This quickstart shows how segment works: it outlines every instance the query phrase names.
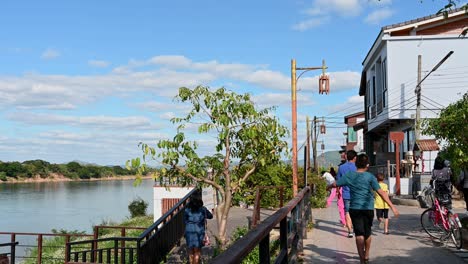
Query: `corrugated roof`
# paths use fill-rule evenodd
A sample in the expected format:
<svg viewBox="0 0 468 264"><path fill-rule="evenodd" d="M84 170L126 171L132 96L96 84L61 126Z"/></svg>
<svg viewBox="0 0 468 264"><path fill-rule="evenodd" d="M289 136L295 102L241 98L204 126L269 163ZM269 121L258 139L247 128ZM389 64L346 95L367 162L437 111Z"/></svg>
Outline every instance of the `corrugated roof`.
<svg viewBox="0 0 468 264"><path fill-rule="evenodd" d="M434 14L418 18L406 21L399 23L389 25L382 27L383 32L384 31L390 29L408 25L419 22L442 16L444 15L441 13L437 14ZM450 14L458 12L464 10L464 6L457 8L448 11L449 16Z"/></svg>
<svg viewBox="0 0 468 264"><path fill-rule="evenodd" d="M435 139L422 139L416 141L417 147L422 151L435 151L440 149L438 144Z"/></svg>

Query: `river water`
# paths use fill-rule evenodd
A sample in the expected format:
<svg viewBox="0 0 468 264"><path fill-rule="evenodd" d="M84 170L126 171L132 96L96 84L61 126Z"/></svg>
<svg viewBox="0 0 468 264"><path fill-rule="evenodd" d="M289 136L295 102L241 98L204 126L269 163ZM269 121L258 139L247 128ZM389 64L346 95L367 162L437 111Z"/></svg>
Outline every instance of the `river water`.
<svg viewBox="0 0 468 264"><path fill-rule="evenodd" d="M75 230L92 233L92 227L106 221L120 222L130 216L128 208L129 203L136 198L140 197L148 203L147 214L153 214L153 179L142 180L140 186L133 187L133 180L96 181L86 182L63 182L0 184L0 232L20 232L51 233L52 228L58 230L62 229L70 231Z"/></svg>

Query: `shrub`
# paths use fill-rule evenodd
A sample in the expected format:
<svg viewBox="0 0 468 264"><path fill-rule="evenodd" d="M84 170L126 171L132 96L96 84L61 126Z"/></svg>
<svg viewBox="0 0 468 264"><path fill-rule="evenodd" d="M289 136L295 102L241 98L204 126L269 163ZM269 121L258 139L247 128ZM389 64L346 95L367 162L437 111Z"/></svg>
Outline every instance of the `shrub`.
<svg viewBox="0 0 468 264"><path fill-rule="evenodd" d="M317 175L312 175L310 179L309 179L312 186L313 186L311 198L311 204L312 208L325 208L326 206L326 200L328 196L328 191L326 190L327 184L325 180L321 177Z"/></svg>
<svg viewBox="0 0 468 264"><path fill-rule="evenodd" d="M0 172L0 180L3 181L7 181L7 177L5 172L1 171Z"/></svg>
<svg viewBox="0 0 468 264"><path fill-rule="evenodd" d="M132 218L140 216L145 216L146 214L146 210L148 206L148 203L139 197L135 199L129 204L128 208Z"/></svg>

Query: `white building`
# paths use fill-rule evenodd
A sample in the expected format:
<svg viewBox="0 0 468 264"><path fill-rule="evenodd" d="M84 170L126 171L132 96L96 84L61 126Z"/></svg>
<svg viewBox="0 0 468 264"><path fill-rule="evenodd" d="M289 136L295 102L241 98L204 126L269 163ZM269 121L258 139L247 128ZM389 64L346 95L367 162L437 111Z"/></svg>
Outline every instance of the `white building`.
<svg viewBox="0 0 468 264"><path fill-rule="evenodd" d="M407 151L413 150L415 142L415 135L414 131L416 114L417 96L415 92L418 81L418 55L421 55L421 79L430 74L421 84L420 109L421 118L437 118L441 109L458 100L468 91L468 36L463 35L468 29L468 16L464 10L458 9L450 12L447 19L440 15L433 15L383 27L364 60L359 95L365 96L365 114L367 125L365 132L365 150L369 155L373 164L382 164L393 156L388 154L395 151L394 146L389 138L389 131L401 131L406 134L400 150L400 157L404 158ZM430 71L452 50L453 54L447 59L434 72ZM426 171L432 169L429 156L424 156L426 161L424 165ZM435 159L436 153L432 153L431 159ZM421 139L428 138L422 135Z"/></svg>

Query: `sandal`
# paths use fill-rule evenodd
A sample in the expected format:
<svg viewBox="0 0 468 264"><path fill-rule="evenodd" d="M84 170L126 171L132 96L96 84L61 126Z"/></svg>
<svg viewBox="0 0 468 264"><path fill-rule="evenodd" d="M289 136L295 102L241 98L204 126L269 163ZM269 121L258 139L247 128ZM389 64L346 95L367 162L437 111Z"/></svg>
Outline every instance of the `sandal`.
<svg viewBox="0 0 468 264"><path fill-rule="evenodd" d="M388 231L383 233L386 235L389 235L389 232Z"/></svg>

